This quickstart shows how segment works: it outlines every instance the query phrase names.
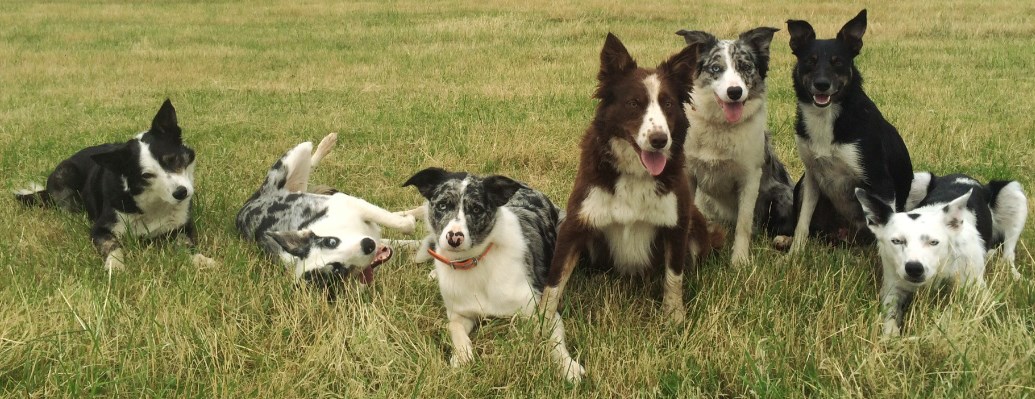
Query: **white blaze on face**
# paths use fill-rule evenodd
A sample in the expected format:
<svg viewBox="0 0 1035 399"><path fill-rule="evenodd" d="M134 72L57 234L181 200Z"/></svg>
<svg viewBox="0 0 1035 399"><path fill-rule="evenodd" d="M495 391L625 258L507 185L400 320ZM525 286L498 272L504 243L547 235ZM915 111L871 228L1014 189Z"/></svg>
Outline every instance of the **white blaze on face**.
<svg viewBox="0 0 1035 399"><path fill-rule="evenodd" d="M156 176L149 180L151 187L144 193L153 192L159 197L158 200L172 204L183 202L174 198L173 193L181 187L183 187L188 191L184 201L193 195L193 181L194 163L192 163L182 170L176 172L172 172L165 170L151 152L147 143L140 141L140 156L139 161L143 173L150 173Z"/></svg>
<svg viewBox="0 0 1035 399"><path fill-rule="evenodd" d="M736 67L736 63L733 58L734 43L731 41L724 41L720 43L720 52L724 69L722 75L717 79L713 85L716 96L722 109L727 122L732 123L739 123L743 115L744 103L748 96L748 87L739 73ZM735 99L729 96L732 88L736 92L736 88L740 89L739 95Z"/></svg>
<svg viewBox="0 0 1035 399"><path fill-rule="evenodd" d="M469 179L465 179L461 183L459 198L457 205L457 213L454 218L447 223L439 237L438 242L438 248L444 250L459 252L465 251L471 248L471 237L467 225L466 216L464 210L464 205L466 189L470 181ZM449 244L451 240L456 241L459 236L461 240L460 245L455 247Z"/></svg>
<svg viewBox="0 0 1035 399"><path fill-rule="evenodd" d="M640 150L640 159L642 164L652 176L660 175L666 166L672 141L668 123L659 100L661 89L661 82L657 74L651 74L645 78L643 82L647 92L648 104L646 104L645 113L635 140L637 146ZM665 139L665 144L660 148L655 148L651 143L652 136L657 137L660 133Z"/></svg>

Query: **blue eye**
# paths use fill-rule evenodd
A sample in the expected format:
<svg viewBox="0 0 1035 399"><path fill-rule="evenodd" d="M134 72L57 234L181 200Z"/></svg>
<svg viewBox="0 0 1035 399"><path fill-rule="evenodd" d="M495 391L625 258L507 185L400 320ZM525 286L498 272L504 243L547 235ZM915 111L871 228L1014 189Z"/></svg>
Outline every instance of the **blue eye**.
<svg viewBox="0 0 1035 399"><path fill-rule="evenodd" d="M440 212L444 212L448 211L449 207L448 203L443 202L439 202L441 203L436 204L435 209Z"/></svg>
<svg viewBox="0 0 1035 399"><path fill-rule="evenodd" d="M722 71L722 69L718 64L714 64L710 66L709 70L713 73L718 73Z"/></svg>
<svg viewBox="0 0 1035 399"><path fill-rule="evenodd" d="M337 248L340 243L340 240L334 237L327 237L329 238L324 238L321 246L325 248L332 249Z"/></svg>

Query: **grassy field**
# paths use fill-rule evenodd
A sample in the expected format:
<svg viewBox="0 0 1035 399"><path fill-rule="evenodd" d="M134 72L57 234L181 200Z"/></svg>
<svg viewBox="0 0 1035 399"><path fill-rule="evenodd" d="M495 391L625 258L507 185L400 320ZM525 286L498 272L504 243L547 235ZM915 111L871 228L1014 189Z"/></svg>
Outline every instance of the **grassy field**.
<svg viewBox="0 0 1035 399"><path fill-rule="evenodd" d="M871 96L904 137L916 167L938 173L965 172L980 178L1017 178L1033 192L1035 5L1013 1L907 1L858 4L735 1L646 4L639 2L389 2L344 3L316 0L306 2L78 4L5 1L0 4L0 163L5 190L43 180L57 162L86 145L125 139L146 128L164 97L173 99L187 140L198 152L195 210L202 251L222 263L217 268L195 269L183 247L128 242L127 271L108 276L87 238L87 218L59 211L21 208L7 195L0 203L0 396L215 397L740 397L1035 397L1035 262L1030 224L1017 253L1024 280L1013 281L1003 263L988 267L993 301L971 301L961 295L919 295L907 323L907 338L880 340L874 248L833 249L814 243L802 257L773 252L762 237L754 239L751 267L732 269L727 249L688 276L686 325L668 326L660 315L660 282L577 272L567 293L565 317L571 351L588 369L587 381L572 387L556 377L543 340L522 320L488 320L474 335L476 363L467 369L450 369L444 311L435 283L424 278L430 268L400 256L381 268L374 288L350 291L336 306L293 284L289 275L235 235L233 216L276 158L296 143L339 131L339 147L315 173L314 181L335 186L391 209L407 209L422 201L416 191L399 187L414 171L430 166L509 175L544 191L564 205L576 170L578 140L591 117L599 49L608 30L616 33L643 64L654 64L683 46L678 28L703 29L725 38L761 24L781 28L773 42L769 118L778 151L795 177L803 168L792 143L794 106L785 19L809 19L821 37L830 37L860 9L868 6L870 21L859 63Z"/></svg>

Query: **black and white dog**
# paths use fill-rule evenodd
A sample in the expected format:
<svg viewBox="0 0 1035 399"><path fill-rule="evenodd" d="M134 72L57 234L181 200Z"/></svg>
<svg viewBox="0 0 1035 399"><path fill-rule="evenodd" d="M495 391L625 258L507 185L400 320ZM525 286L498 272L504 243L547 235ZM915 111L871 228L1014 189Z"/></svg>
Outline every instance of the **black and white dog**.
<svg viewBox="0 0 1035 399"><path fill-rule="evenodd" d="M736 226L732 257L733 264L746 264L749 260L749 246L754 224L766 228L772 236L791 234L793 197L789 174L772 149L767 127L766 98L770 43L777 28L759 27L740 34L737 40L718 40L707 32L680 30L677 34L682 35L688 45L701 44L699 60L693 79L692 101L685 110L690 123L685 148L692 191L696 188L695 203L710 221Z"/></svg>
<svg viewBox="0 0 1035 399"><path fill-rule="evenodd" d="M414 186L426 200L426 224L430 234L423 249L435 259L435 271L449 321L448 327L454 348L451 364L456 367L468 363L473 359L470 334L480 319L490 317L531 316L536 312L550 265L562 212L543 194L509 178L501 176L480 177L465 173L449 172L440 168L429 168L416 173L403 186ZM551 353L565 378L570 381L579 381L584 373L583 367L572 358L566 348L563 325L558 315L552 319Z"/></svg>
<svg viewBox="0 0 1035 399"><path fill-rule="evenodd" d="M819 40L807 21L789 20L790 46L797 59L793 72L793 85L798 100L796 130L797 147L805 167L804 175L795 189L795 206L798 216L790 251L795 252L801 250L810 233L845 239L858 239L863 242L871 240L860 205L854 196L854 188L861 187L899 211L903 211L913 175L911 162L906 146L896 129L887 121L863 90L861 76L853 61L863 46L862 38L866 28L866 11L864 10L842 27L835 39ZM774 242L780 247L786 247L787 237L778 237Z"/></svg>
<svg viewBox="0 0 1035 399"><path fill-rule="evenodd" d="M1015 181L993 181L984 186L969 176L959 174L937 177L925 172L917 172L906 206L912 210L897 213L885 200L861 188L855 191L865 213L868 226L876 237L883 266L883 281L880 295L885 314L883 326L883 335L898 335L903 317L916 290L932 283L969 284L984 288L985 257L988 251L1002 245L1004 258L1010 265L1015 278L1021 277L1015 266L1015 248L1027 217L1027 200L1019 183Z"/></svg>
<svg viewBox="0 0 1035 399"><path fill-rule="evenodd" d="M416 222L415 216L407 212L390 212L361 199L331 190L324 193L307 192L311 170L328 154L336 141L336 134L331 133L323 139L314 153L312 142L301 143L289 151L272 166L260 188L245 203L236 216L236 226L244 238L256 241L267 254L279 259L297 279L326 282L328 277L355 276L365 285L374 279L374 268L389 260L393 253L390 247L381 242L380 225L405 232L413 232Z"/></svg>
<svg viewBox="0 0 1035 399"><path fill-rule="evenodd" d="M125 258L118 239L126 234L142 238L176 236L193 248L197 238L191 214L195 152L183 143L175 109L167 98L154 118L150 129L123 143L109 143L83 149L57 165L47 180L45 188L37 186L16 192L16 199L27 205L56 205L71 211L86 211L92 223L90 234L93 244L104 259L104 267L110 271L124 268ZM194 255L193 262L199 266L213 265L214 261L199 253Z"/></svg>

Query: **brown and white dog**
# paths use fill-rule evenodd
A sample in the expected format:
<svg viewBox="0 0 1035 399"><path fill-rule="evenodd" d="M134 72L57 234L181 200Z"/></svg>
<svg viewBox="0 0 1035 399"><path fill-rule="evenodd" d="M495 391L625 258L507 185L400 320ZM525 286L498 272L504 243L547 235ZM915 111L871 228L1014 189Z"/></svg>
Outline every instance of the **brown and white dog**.
<svg viewBox="0 0 1035 399"><path fill-rule="evenodd" d="M639 68L622 43L613 34L608 34L601 55L598 88L594 96L599 100L595 117L582 139L580 162L574 187L567 206L567 216L561 224L558 239L540 308L545 318L555 315L563 289L577 262L584 253L592 265L612 268L623 274L646 274L663 262L665 271L663 309L672 320L678 322L684 319L683 288L683 273L688 251L697 257L710 250L712 240L722 241L717 234L709 235L704 218L694 205L685 170L685 156L683 148L689 124L683 106L690 101L691 80L698 56L698 46L688 46L654 69Z"/></svg>

